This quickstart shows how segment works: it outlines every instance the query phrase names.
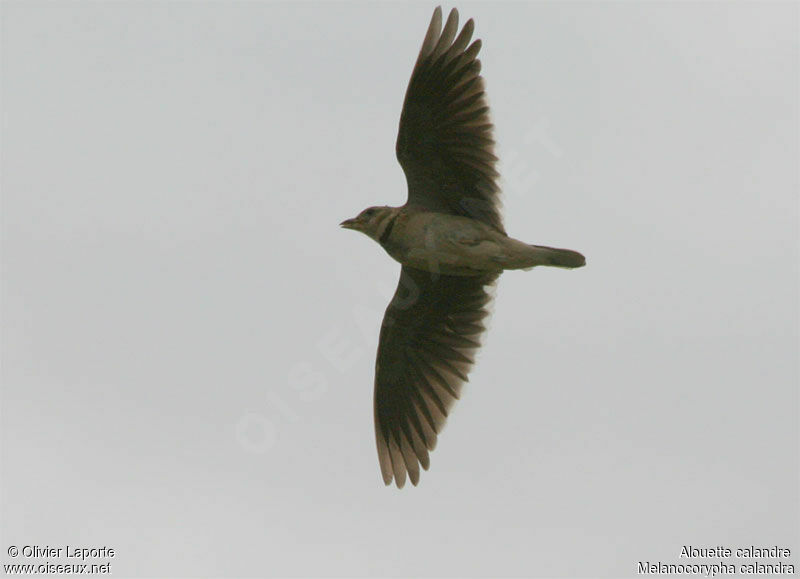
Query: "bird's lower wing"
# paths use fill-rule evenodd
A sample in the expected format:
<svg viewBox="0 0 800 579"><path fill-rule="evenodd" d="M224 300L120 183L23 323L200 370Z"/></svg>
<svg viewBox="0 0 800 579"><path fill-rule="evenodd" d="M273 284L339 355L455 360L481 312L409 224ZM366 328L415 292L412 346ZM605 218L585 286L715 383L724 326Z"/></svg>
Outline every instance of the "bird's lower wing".
<svg viewBox="0 0 800 579"><path fill-rule="evenodd" d="M394 479L398 487L404 486L407 473L413 484L417 485L421 464L424 470L429 466L429 451L433 449L450 409L457 398L473 363L473 356L485 328L483 323L491 297L487 289L497 278L496 274L471 277L441 275L403 266L396 294L387 308L381 329L376 367L374 407L377 447L383 479L387 486Z"/></svg>

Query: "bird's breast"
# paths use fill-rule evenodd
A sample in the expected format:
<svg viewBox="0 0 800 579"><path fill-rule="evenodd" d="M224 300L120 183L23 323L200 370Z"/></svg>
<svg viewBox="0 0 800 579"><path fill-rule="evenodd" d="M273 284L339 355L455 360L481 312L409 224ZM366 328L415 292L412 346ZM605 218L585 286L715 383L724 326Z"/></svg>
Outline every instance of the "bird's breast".
<svg viewBox="0 0 800 579"><path fill-rule="evenodd" d="M404 265L427 271L449 275L469 276L499 271L497 261L491 258L502 250L493 233L483 224L468 218L429 212L420 212L409 215L398 216L390 235L382 244L385 250L396 260Z"/></svg>

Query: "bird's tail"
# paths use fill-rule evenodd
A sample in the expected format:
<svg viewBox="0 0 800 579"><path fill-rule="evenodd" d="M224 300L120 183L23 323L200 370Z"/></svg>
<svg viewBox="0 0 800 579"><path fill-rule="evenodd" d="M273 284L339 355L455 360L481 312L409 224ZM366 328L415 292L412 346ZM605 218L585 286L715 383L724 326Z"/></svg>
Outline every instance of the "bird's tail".
<svg viewBox="0 0 800 579"><path fill-rule="evenodd" d="M533 265L542 265L566 268L576 268L584 266L586 263L585 257L580 253L572 250L548 247L544 246L529 245L531 257L537 262Z"/></svg>
<svg viewBox="0 0 800 579"><path fill-rule="evenodd" d="M546 266L566 268L576 268L584 266L586 262L585 258L582 254L571 250L526 244L514 239L508 238L505 245L505 255L499 260L502 264L503 269L527 269L537 266Z"/></svg>

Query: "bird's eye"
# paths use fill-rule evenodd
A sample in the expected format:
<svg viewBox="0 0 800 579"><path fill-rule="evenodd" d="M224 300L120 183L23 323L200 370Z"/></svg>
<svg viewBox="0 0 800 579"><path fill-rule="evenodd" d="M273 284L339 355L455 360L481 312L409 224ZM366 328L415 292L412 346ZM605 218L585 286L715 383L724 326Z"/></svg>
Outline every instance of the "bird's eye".
<svg viewBox="0 0 800 579"><path fill-rule="evenodd" d="M373 208L371 208L364 211L364 215L365 217L369 217L373 215L374 214L376 210Z"/></svg>

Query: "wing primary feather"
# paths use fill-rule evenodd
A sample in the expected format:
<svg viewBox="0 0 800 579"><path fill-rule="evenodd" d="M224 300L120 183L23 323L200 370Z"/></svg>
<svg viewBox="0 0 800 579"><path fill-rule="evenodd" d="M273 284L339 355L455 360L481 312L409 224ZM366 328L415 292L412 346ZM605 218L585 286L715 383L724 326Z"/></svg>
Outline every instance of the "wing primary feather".
<svg viewBox="0 0 800 579"><path fill-rule="evenodd" d="M414 431L412 431L412 445L419 461L419 462L424 470L428 470L430 464L427 446L421 435Z"/></svg>
<svg viewBox="0 0 800 579"><path fill-rule="evenodd" d="M461 31L448 52L454 57L461 53L467 45L468 45L474 31L474 21L470 18L464 25Z"/></svg>
<svg viewBox="0 0 800 579"><path fill-rule="evenodd" d="M432 56L433 59L437 59L449 49L452 43L458 28L458 21L459 17L457 9L453 7L449 14L436 46L433 51Z"/></svg>
<svg viewBox="0 0 800 579"><path fill-rule="evenodd" d="M417 63L418 63L428 56L434 48L437 42L441 30L442 20L442 13L441 6L437 6L432 17L418 57Z"/></svg>
<svg viewBox="0 0 800 579"><path fill-rule="evenodd" d="M388 442L384 436L380 429L376 429L377 448L378 448L379 461L382 477L385 485L391 484L393 477L393 470Z"/></svg>
<svg viewBox="0 0 800 579"><path fill-rule="evenodd" d="M411 444L411 434L405 427L398 437L400 441L400 449L405 464L405 468L412 483L412 485L416 486L419 480L419 462Z"/></svg>
<svg viewBox="0 0 800 579"><path fill-rule="evenodd" d="M395 436L390 436L388 441L391 459L395 482L398 488L403 488L406 478L406 471L403 457Z"/></svg>

